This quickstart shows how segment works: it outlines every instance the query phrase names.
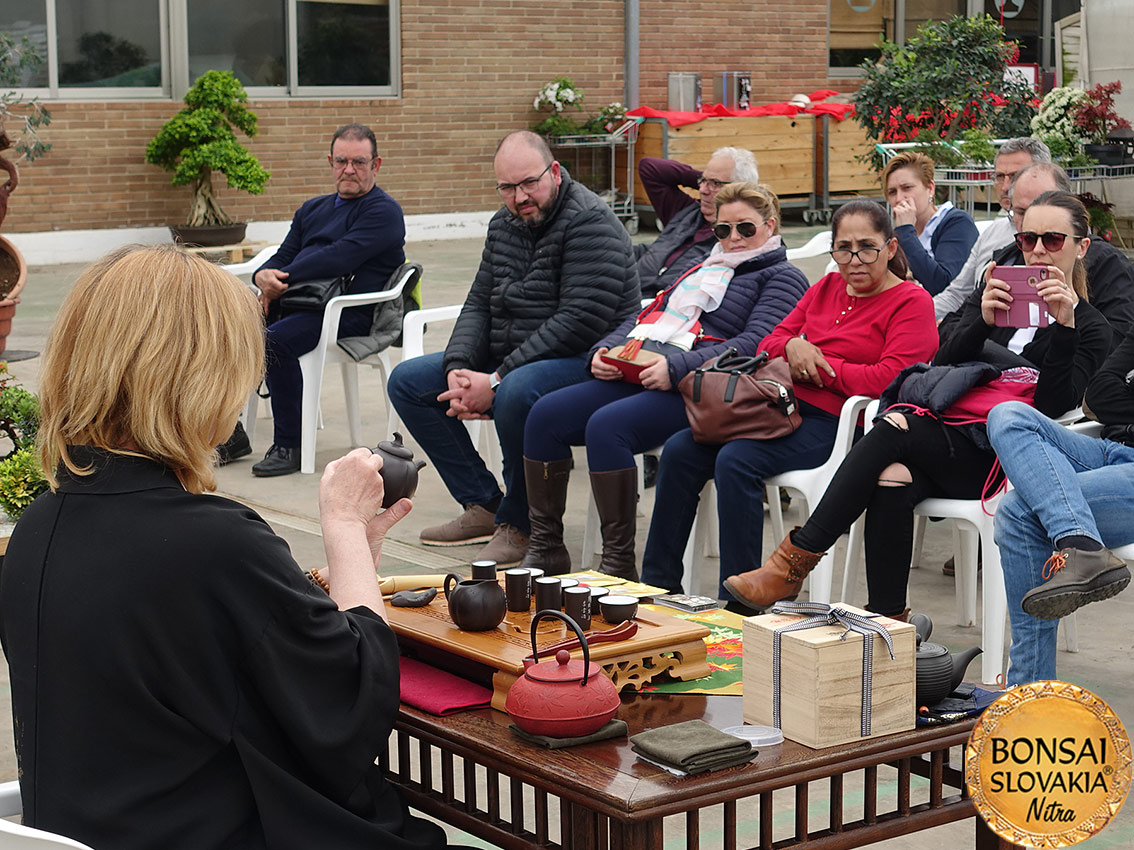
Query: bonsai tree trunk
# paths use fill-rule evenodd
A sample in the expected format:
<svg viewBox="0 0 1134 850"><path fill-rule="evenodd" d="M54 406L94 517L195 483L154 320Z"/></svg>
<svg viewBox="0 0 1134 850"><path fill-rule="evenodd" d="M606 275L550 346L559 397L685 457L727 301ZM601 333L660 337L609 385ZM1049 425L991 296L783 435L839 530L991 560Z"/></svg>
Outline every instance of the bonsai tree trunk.
<svg viewBox="0 0 1134 850"><path fill-rule="evenodd" d="M2 152L11 146L11 141L0 125L0 169L8 173L8 180L0 188L0 224L2 224L7 212L8 196L17 188L19 181L19 175L15 163L3 156Z"/></svg>
<svg viewBox="0 0 1134 850"><path fill-rule="evenodd" d="M189 226L196 227L212 225L227 225L232 223L231 219L224 213L214 195L211 180L211 169L206 168L199 179L194 182L194 189L193 202L187 222Z"/></svg>

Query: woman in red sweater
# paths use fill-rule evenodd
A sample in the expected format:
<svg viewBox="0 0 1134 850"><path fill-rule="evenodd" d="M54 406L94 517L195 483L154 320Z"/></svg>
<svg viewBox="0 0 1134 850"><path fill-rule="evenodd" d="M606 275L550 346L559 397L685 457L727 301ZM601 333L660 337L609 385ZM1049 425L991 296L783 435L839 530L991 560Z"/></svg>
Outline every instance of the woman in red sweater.
<svg viewBox="0 0 1134 850"><path fill-rule="evenodd" d="M832 254L840 270L825 276L808 290L790 314L761 342L760 349L788 359L804 422L793 434L773 440L734 440L722 445L697 444L687 428L666 441L660 462L654 510L643 560L642 581L674 591L681 590L682 556L696 513L698 494L709 479L716 478L720 532L721 580L760 565L763 534L761 492L764 478L789 470L819 466L830 454L843 401L855 394L877 396L906 365L931 358L938 344L931 296L915 283L905 280L907 265L885 209L872 201L855 201L842 206L834 216ZM721 599L730 599L722 583Z"/></svg>

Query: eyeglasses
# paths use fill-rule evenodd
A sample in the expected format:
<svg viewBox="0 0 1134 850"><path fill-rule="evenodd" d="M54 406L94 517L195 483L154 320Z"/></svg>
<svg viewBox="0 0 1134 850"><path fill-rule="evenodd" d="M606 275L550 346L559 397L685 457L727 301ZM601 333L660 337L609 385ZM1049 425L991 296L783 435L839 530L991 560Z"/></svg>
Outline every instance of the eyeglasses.
<svg viewBox="0 0 1134 850"><path fill-rule="evenodd" d="M340 156L332 157L333 167L337 170L343 170L349 164L353 165L355 170L361 171L368 167L375 157L359 157L348 159Z"/></svg>
<svg viewBox="0 0 1134 850"><path fill-rule="evenodd" d="M1052 231L1039 234L1028 231L1017 233L1014 238L1017 245L1021 250L1030 252L1035 249L1037 242L1041 241L1045 249L1050 252L1057 252L1062 249L1067 238L1071 238L1076 242L1080 241L1079 237L1071 237L1067 234Z"/></svg>
<svg viewBox="0 0 1134 850"><path fill-rule="evenodd" d="M838 264L842 265L850 263L856 256L862 264L868 265L876 261L882 249L874 247L864 247L854 251L847 249L835 249L828 252L832 259Z"/></svg>
<svg viewBox="0 0 1134 850"><path fill-rule="evenodd" d="M734 225L729 223L719 223L714 225L712 229L712 233L719 241L723 241L729 238L735 228L741 238L750 238L754 236L760 226L767 222L757 222L744 221Z"/></svg>
<svg viewBox="0 0 1134 850"><path fill-rule="evenodd" d="M548 164L545 168L538 176L525 179L516 183L501 183L496 185L496 190L501 196L506 197L513 196L517 188L522 189L524 193L529 195L536 189L542 178L549 170L554 162Z"/></svg>
<svg viewBox="0 0 1134 850"><path fill-rule="evenodd" d="M731 181L721 181L708 178L703 176L698 178L698 187L706 187L713 192L717 192Z"/></svg>

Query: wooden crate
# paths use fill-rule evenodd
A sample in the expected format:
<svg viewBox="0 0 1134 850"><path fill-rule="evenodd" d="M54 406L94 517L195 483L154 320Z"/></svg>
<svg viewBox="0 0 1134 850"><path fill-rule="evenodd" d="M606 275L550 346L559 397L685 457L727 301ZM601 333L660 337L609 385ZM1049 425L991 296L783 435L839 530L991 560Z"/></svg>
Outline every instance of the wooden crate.
<svg viewBox="0 0 1134 850"><path fill-rule="evenodd" d="M699 122L671 128L664 118L647 118L640 130L635 150L635 167L643 156L661 157L682 162L700 169L705 166L715 150L727 145L751 150L756 157L762 182L770 186L779 196L810 195L815 188L815 116L800 115L793 118L773 116L763 117L711 117ZM649 205L649 199L639 182L635 183L635 202Z"/></svg>
<svg viewBox="0 0 1134 850"><path fill-rule="evenodd" d="M831 118L827 122L828 191L833 194L855 193L873 197L882 197L880 178L867 163L858 158L873 149L866 138L865 131L852 117L841 122Z"/></svg>
<svg viewBox="0 0 1134 850"><path fill-rule="evenodd" d="M822 748L861 740L862 674L863 635L836 626L820 626L781 635L781 728L786 737L810 747ZM875 620L890 632L894 645L894 660L890 658L883 638L874 636L872 689L871 738L915 728L915 627L880 617ZM804 618L797 615L767 614L745 619L743 626L743 716L746 723L765 725L773 724L773 630ZM867 613L850 606L839 606L860 613Z"/></svg>

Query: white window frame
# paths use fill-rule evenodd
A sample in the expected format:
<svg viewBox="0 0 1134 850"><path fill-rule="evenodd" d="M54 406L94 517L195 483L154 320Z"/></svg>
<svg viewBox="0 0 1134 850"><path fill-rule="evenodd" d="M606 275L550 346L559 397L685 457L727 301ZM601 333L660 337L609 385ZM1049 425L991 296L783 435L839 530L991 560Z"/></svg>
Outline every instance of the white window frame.
<svg viewBox="0 0 1134 850"><path fill-rule="evenodd" d="M161 98L181 99L190 86L188 52L188 7L191 0L154 0L159 12L161 85L142 87L60 87L56 0L43 0L46 12L48 86L20 89L22 95L49 100L131 100ZM301 86L298 82L296 4L300 0L284 0L288 84L281 86L247 86L246 90L250 97L258 99L314 98L341 99L349 98L394 99L401 97L402 79L401 75L400 0L389 0L390 84L385 86Z"/></svg>

